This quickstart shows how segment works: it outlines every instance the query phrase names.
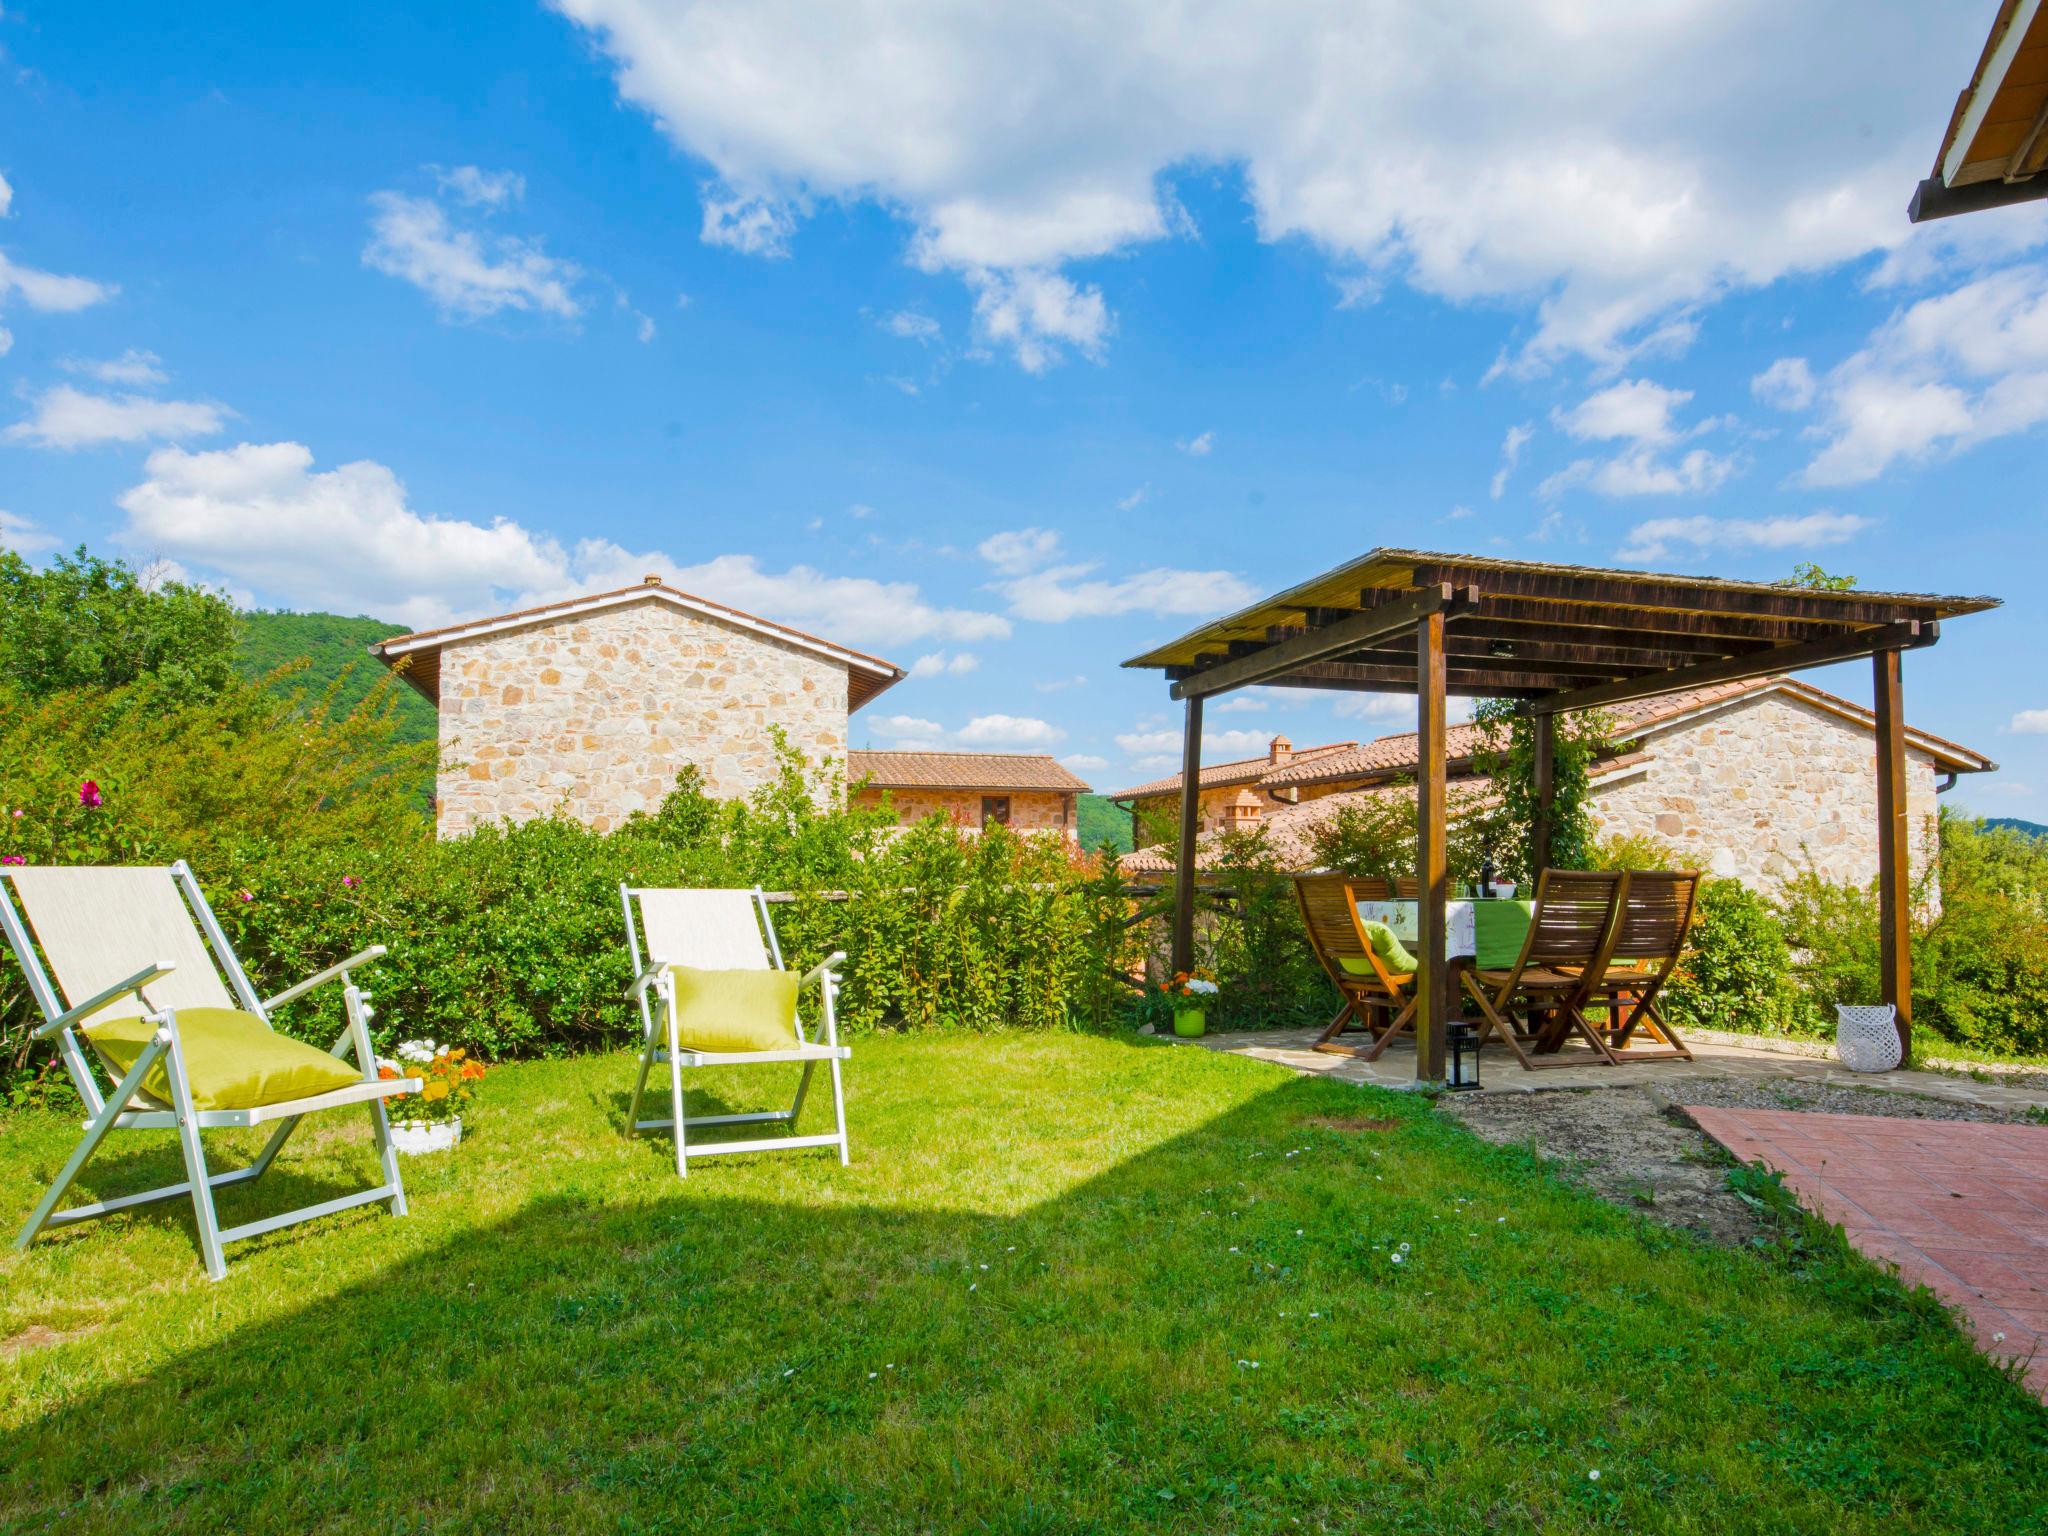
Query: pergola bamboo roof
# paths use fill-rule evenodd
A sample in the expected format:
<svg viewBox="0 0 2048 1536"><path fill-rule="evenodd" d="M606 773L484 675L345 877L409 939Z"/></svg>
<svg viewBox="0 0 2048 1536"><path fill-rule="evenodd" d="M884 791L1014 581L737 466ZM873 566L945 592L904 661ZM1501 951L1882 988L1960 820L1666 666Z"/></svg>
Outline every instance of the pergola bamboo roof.
<svg viewBox="0 0 2048 1536"><path fill-rule="evenodd" d="M1426 613L1444 613L1447 693L1522 699L1539 712L1591 707L1933 644L1942 620L1998 607L1997 598L1804 589L1756 582L1381 548L1125 661L1125 667L1164 670L1177 698L1204 696L1250 685L1414 692L1419 668L1413 626Z"/></svg>

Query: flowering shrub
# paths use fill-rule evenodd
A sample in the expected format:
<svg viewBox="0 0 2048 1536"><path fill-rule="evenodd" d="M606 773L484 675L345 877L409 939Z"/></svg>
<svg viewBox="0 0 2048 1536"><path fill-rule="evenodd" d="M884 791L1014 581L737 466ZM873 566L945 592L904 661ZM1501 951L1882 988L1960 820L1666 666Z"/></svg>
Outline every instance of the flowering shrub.
<svg viewBox="0 0 2048 1536"><path fill-rule="evenodd" d="M441 1122L460 1119L473 1098L477 1084L487 1075L485 1065L460 1048L442 1045L430 1039L405 1041L395 1047L396 1060L378 1058L378 1074L381 1079L420 1078L423 1085L419 1092L394 1096L386 1101L391 1118L397 1122Z"/></svg>
<svg viewBox="0 0 2048 1536"><path fill-rule="evenodd" d="M1194 1002L1198 1004L1218 995L1221 990L1213 978L1203 972L1178 972L1169 980L1161 983L1160 990L1173 997Z"/></svg>

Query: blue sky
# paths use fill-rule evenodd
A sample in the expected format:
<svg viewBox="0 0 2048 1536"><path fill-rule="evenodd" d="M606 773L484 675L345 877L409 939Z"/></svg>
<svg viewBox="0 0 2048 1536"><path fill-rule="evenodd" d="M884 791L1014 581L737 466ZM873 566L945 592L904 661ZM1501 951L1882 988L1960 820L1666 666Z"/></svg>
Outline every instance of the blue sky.
<svg viewBox="0 0 2048 1536"><path fill-rule="evenodd" d="M436 7L427 22L368 7L3 4L0 49L0 538L36 559L80 541L222 585L246 601L432 623L664 573L683 586L918 668L854 722L854 742L1054 750L1105 790L1157 772L1174 731L1162 682L1116 663L1197 621L1382 544L1774 578L1808 558L1882 588L2003 595L1907 664L1908 717L2007 765L1955 794L1975 811L2048 818L2048 682L2026 658L2043 649L2042 423L2048 422L2048 216L2038 204L1909 231L1903 216L1996 5L1220 5L1061 8L593 0ZM1241 755L1277 729L1301 745L1401 729L1406 700L1257 694L1212 717L1212 757ZM1864 667L1812 678L1866 699Z"/></svg>

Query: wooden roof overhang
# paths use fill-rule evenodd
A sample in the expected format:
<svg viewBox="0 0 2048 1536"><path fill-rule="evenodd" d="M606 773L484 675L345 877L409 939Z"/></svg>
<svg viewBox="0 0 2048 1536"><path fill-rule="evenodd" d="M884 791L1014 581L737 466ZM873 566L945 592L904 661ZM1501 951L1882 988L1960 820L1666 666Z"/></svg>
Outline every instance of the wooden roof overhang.
<svg viewBox="0 0 2048 1536"><path fill-rule="evenodd" d="M1379 549L1125 662L1125 667L1164 670L1176 699L1204 697L1252 685L1414 693L1418 687L1417 622L1435 611L1445 615L1446 691L1453 695L1513 698L1539 713L1587 708L1932 645L1944 619L1997 607L1996 598L1795 589L1770 584L1395 549Z"/></svg>
<svg viewBox="0 0 2048 1536"><path fill-rule="evenodd" d="M2048 196L2048 4L2041 0L2003 0L1970 82L1959 97L1939 149L1933 173L1918 186L1909 205L1909 219L1915 223Z"/></svg>

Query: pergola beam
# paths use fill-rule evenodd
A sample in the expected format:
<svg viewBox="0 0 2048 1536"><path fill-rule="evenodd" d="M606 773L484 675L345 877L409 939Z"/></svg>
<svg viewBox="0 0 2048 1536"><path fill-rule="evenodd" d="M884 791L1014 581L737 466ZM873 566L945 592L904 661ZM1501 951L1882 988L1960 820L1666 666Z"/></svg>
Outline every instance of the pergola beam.
<svg viewBox="0 0 2048 1536"><path fill-rule="evenodd" d="M1208 664L1172 685L1171 695L1175 700L1211 695L1265 682L1283 673L1364 647L1388 636L1410 630L1424 615L1445 613L1476 601L1476 591L1459 592L1451 583L1428 586L1294 638L1261 647L1253 653Z"/></svg>
<svg viewBox="0 0 2048 1536"><path fill-rule="evenodd" d="M1414 581L1432 586L1441 583L1464 585L1483 581L1488 597L1522 597L1634 609L1660 609L1688 613L1757 616L1805 623L1881 625L1897 621L1902 614L1897 601L1828 596L1793 588L1766 593L1644 578L1605 577L1568 569L1556 572L1483 570L1447 564L1417 566ZM1932 608L1907 613L1908 618L1933 620Z"/></svg>
<svg viewBox="0 0 2048 1536"><path fill-rule="evenodd" d="M1534 702L1530 707L1537 713L1558 713L1593 708L1718 684L1745 680L1866 657L1882 651L1911 649L1931 645L1939 638L1937 622L1913 620L1878 626L1852 639L1817 641L1779 647L1766 651L1554 694Z"/></svg>

